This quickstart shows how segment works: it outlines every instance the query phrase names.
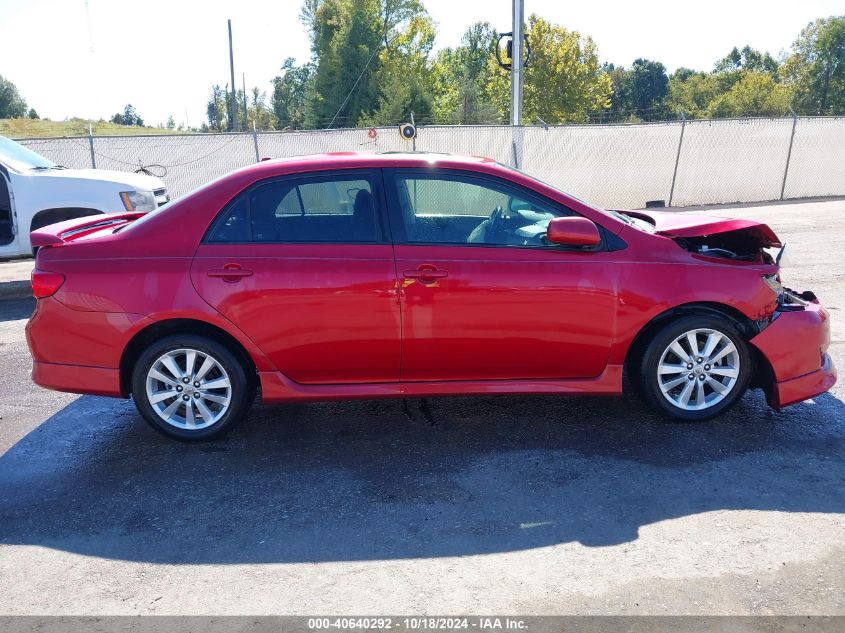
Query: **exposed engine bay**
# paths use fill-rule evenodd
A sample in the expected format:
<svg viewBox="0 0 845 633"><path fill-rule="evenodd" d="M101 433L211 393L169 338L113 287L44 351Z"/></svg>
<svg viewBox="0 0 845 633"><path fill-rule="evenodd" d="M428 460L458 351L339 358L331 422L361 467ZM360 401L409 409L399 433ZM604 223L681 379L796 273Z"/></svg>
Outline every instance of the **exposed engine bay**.
<svg viewBox="0 0 845 633"><path fill-rule="evenodd" d="M770 264L774 263L774 257L760 245L760 241L748 235L746 230L740 230L721 234L707 236L686 238L674 238L676 242L686 250L705 256L735 260Z"/></svg>

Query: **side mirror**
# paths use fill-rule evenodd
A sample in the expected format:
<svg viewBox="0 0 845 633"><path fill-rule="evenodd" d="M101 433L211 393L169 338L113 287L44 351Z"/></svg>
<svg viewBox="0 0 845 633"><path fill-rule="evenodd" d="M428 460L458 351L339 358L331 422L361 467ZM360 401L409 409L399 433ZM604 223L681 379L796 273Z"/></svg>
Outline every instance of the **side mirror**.
<svg viewBox="0 0 845 633"><path fill-rule="evenodd" d="M546 238L549 243L570 246L583 246L592 247L598 245L602 240L597 226L587 218L579 217L559 217L551 220L548 225Z"/></svg>

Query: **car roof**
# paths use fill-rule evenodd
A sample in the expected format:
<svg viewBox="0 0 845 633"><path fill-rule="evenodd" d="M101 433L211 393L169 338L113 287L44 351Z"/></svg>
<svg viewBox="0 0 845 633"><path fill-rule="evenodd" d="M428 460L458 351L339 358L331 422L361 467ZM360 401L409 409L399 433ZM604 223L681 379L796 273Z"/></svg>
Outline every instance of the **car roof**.
<svg viewBox="0 0 845 633"><path fill-rule="evenodd" d="M437 164L457 168L476 168L483 165L490 167L498 164L491 158L476 156L467 156L430 152L394 152L338 151L325 153L304 155L272 159L263 159L258 163L250 165L233 172L243 174L249 173L253 175L257 172L265 175L271 172L277 174L301 172L314 170L341 169L372 167L413 166Z"/></svg>

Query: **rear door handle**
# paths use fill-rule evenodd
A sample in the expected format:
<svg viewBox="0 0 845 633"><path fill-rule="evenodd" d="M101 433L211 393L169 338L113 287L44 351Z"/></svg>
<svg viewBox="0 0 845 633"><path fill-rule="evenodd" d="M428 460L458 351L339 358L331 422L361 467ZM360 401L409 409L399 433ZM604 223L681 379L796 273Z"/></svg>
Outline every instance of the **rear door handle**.
<svg viewBox="0 0 845 633"><path fill-rule="evenodd" d="M244 268L238 264L227 264L222 268L208 270L207 275L211 277L221 278L225 281L230 282L235 282L242 278L252 276L254 271Z"/></svg>

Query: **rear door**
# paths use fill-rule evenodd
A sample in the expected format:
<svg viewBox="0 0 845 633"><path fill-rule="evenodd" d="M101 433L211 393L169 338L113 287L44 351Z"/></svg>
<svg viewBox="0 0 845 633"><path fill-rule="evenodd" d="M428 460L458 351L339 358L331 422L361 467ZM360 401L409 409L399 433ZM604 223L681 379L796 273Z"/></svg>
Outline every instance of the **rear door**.
<svg viewBox="0 0 845 633"><path fill-rule="evenodd" d="M589 250L567 248L544 243L545 228L552 218L575 213L507 182L464 171L395 169L384 171L391 208L391 226L397 241L395 249L403 312L402 381L557 379L598 377L606 367L615 326L618 267L615 254L606 244Z"/></svg>
<svg viewBox="0 0 845 633"><path fill-rule="evenodd" d="M399 380L400 352L400 323L393 250L386 236L381 175L378 170L356 170L287 177L259 183L240 194L222 211L197 252L192 267L192 280L200 295L248 335L289 379L305 384L392 382Z"/></svg>

